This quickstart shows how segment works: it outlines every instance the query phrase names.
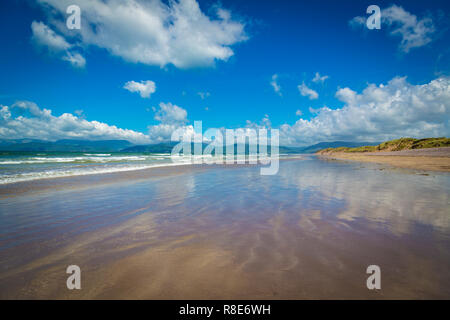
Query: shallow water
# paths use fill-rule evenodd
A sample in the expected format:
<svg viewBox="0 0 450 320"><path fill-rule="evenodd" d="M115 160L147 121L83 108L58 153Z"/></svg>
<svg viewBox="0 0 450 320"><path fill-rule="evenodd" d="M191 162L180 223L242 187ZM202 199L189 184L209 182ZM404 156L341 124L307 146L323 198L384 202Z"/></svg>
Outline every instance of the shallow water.
<svg viewBox="0 0 450 320"><path fill-rule="evenodd" d="M281 161L279 173L273 176L261 176L258 166L186 166L171 175L157 175L142 179L120 179L116 183L102 184L86 176L82 189L77 187L78 179L71 188L51 189L39 192L32 187L24 193L0 198L0 298L182 298L186 299L247 298L261 299L360 298L450 298L450 175L445 173L425 172L352 162L326 161L309 157L304 160ZM66 287L66 267L72 264L79 265L82 271L82 290L69 291ZM381 290L368 290L366 286L366 267L375 264L381 267Z"/></svg>
<svg viewBox="0 0 450 320"><path fill-rule="evenodd" d="M0 155L0 184L8 184L23 181L31 181L46 178L67 177L71 176L88 175L103 173L120 172L172 165L170 154L153 154L131 153L94 153L52 152L48 153L32 152L25 153L15 152L2 152Z"/></svg>
<svg viewBox="0 0 450 320"><path fill-rule="evenodd" d="M185 165L189 165L198 161L217 161L214 163L219 163L217 159L211 155L206 154L192 157L188 156L182 156L177 159L172 159L171 154L167 153L122 153L124 152L102 153L48 152L49 153L31 152L0 152L0 185L10 184L20 182L65 177L69 177L133 171L159 167L165 167ZM267 159L267 155L251 155L252 160L258 159L261 160ZM297 157L297 155L280 154L279 157L282 159ZM239 155L235 158L244 159L249 156Z"/></svg>

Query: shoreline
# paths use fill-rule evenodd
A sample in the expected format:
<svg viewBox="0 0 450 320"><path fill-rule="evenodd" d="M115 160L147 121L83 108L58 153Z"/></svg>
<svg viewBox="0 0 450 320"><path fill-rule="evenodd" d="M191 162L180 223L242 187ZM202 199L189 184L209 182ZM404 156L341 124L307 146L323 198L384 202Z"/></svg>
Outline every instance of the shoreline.
<svg viewBox="0 0 450 320"><path fill-rule="evenodd" d="M0 184L0 199L28 193L34 193L34 194L51 190L69 190L90 188L94 186L143 181L150 179L157 179L170 176L214 169L232 169L241 167L266 166L260 163L256 164L252 164L246 163L242 164L238 163L228 164L201 164L189 163L191 164L161 166L157 166L141 169L90 174L86 175L76 175L56 177L49 177L31 180ZM287 158L279 158L279 162L292 161L302 161L306 158L305 155L297 155Z"/></svg>
<svg viewBox="0 0 450 320"><path fill-rule="evenodd" d="M337 160L345 160L383 164L386 164L394 167L412 169L429 171L450 172L450 147L415 149L398 151L378 152L353 153L347 152L333 152L321 154L316 154L318 158Z"/></svg>

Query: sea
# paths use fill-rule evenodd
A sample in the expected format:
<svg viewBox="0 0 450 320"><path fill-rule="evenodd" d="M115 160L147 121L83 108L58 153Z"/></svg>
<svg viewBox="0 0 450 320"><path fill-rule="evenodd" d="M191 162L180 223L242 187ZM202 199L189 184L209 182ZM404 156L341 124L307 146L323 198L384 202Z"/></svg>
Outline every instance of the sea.
<svg viewBox="0 0 450 320"><path fill-rule="evenodd" d="M212 157L207 155L203 156L181 157L174 161L169 153L125 153L115 152L111 153L93 152L28 152L24 153L12 152L0 152L0 185L12 183L42 179L87 175L119 172L139 170L157 167L163 167L185 165L192 164L193 161L202 161L202 159L213 161ZM292 157L296 155L279 154L280 159Z"/></svg>

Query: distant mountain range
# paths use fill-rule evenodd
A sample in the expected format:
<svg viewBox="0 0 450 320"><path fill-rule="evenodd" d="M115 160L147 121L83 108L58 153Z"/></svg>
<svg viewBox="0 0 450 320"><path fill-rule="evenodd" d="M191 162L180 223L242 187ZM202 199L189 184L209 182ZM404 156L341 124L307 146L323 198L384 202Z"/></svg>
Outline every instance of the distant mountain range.
<svg viewBox="0 0 450 320"><path fill-rule="evenodd" d="M81 140L72 140L68 139L53 141L55 142L32 139L6 139L0 141L0 151L35 152L106 152L153 153L170 153L177 142L173 142L145 145L134 145L128 141L124 140L101 140L97 141ZM336 141L332 142L323 142L306 147L297 147L279 146L279 152L285 154L308 153L315 153L316 151L328 148L345 147L355 147L377 145L378 142L373 143L369 142L353 142ZM248 145L245 146L246 154L248 151ZM203 150L207 144L202 144ZM193 143L191 147L193 151ZM270 150L270 146L267 148Z"/></svg>
<svg viewBox="0 0 450 320"><path fill-rule="evenodd" d="M122 152L129 152L140 153L144 152L153 153L170 153L175 145L179 142L172 142L170 143L165 143L146 145L138 145L129 147L122 150ZM291 147L279 146L279 153L301 153L301 148ZM249 147L248 143L245 147L245 152L247 155L249 151ZM202 151L209 144L202 143ZM194 150L194 145L192 142L191 146L191 150ZM237 152L237 144L234 145L235 152ZM224 145L223 150L224 154L226 152L226 148ZM270 144L267 149L270 154Z"/></svg>
<svg viewBox="0 0 450 320"><path fill-rule="evenodd" d="M15 140L0 140L0 151L10 151L33 152L117 152L133 145L133 144L125 140L102 140L98 141L80 140L69 140L69 139L54 141L55 142L31 139L17 139Z"/></svg>

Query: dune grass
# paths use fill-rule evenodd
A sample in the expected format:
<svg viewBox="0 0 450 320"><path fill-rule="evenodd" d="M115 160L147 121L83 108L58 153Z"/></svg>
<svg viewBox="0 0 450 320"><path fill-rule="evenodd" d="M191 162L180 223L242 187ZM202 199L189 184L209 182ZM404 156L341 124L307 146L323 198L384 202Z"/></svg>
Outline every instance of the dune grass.
<svg viewBox="0 0 450 320"><path fill-rule="evenodd" d="M338 152L357 153L369 152L386 151L395 151L415 149L431 148L442 147L446 147L450 146L450 138L442 137L437 138L426 138L422 139L406 138L402 138L394 140L384 142L376 146L365 146L353 148L346 147L330 148L324 149L317 152L317 153L322 154L334 153Z"/></svg>

